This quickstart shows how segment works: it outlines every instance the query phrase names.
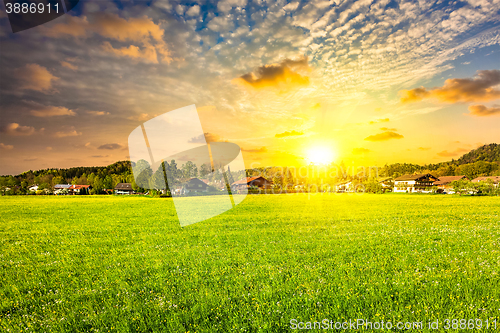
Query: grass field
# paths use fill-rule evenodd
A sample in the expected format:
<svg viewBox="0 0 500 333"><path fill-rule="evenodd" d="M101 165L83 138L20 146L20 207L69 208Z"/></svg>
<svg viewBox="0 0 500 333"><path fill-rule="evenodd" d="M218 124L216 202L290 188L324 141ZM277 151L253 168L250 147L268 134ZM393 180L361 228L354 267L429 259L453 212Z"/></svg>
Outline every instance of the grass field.
<svg viewBox="0 0 500 333"><path fill-rule="evenodd" d="M234 209L212 219L183 228L179 227L171 199L139 197L86 196L64 197L0 197L0 204L0 332L71 332L289 332L291 318L300 322L320 321L326 318L336 321L361 318L374 321L409 322L451 318L464 319L482 318L484 333L485 320L496 321L500 330L500 198L421 195L301 195L251 195Z"/></svg>

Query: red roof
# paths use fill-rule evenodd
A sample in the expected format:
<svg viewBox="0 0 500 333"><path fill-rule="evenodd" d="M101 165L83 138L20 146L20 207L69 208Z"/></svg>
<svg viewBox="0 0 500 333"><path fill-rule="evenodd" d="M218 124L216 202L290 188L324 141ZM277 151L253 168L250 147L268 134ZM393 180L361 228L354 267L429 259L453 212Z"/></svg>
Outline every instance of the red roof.
<svg viewBox="0 0 500 333"><path fill-rule="evenodd" d="M85 189L90 187L90 185L73 185L69 188L72 189L81 189L85 188Z"/></svg>

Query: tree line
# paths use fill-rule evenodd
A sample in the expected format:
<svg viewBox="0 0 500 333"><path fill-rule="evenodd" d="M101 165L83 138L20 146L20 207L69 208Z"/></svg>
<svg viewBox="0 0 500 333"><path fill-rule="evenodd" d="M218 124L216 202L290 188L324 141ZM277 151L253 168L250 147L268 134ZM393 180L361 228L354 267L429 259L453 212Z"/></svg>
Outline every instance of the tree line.
<svg viewBox="0 0 500 333"><path fill-rule="evenodd" d="M30 170L15 176L0 176L0 191L4 194L27 194L31 192L27 189L32 185L37 184L42 191L51 192L56 184L92 185L91 194L107 193L106 190L112 189L119 183L131 183L134 190L138 192L145 192L149 188L170 190L168 186L178 186L188 179L195 177L208 179L209 183L220 185L247 177L261 176L271 181L276 188L291 188L299 186L313 187L321 190L346 181L351 181L354 185L361 184L370 192L379 192L383 190L379 180L384 177L393 178L406 174L421 173L430 173L437 177L459 175L464 175L471 180L481 176L500 176L500 145L492 144L483 146L464 155L460 159L434 164L421 165L406 163L400 163L388 164L382 167L370 167L347 165L343 163L318 166L314 165L300 167L284 166L264 167L241 170L233 170L222 172L222 168L218 167L214 170L207 164L197 165L190 160L179 166L178 161L173 160L162 163L153 172L152 167L143 159L136 164L129 161L119 161L110 165L101 167L76 167L64 169L47 169L34 171ZM165 178L170 179L167 184ZM134 178L134 174L140 176Z"/></svg>

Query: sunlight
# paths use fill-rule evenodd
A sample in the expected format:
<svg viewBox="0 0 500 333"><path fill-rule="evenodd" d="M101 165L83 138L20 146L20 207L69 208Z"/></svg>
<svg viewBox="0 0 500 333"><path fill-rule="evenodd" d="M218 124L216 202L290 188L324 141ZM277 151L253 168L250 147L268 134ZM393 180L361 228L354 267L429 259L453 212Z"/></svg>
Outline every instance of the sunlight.
<svg viewBox="0 0 500 333"><path fill-rule="evenodd" d="M316 165L323 164L328 164L332 163L335 156L334 155L333 150L329 147L322 146L318 146L312 148L307 151L307 159L309 163L312 163Z"/></svg>

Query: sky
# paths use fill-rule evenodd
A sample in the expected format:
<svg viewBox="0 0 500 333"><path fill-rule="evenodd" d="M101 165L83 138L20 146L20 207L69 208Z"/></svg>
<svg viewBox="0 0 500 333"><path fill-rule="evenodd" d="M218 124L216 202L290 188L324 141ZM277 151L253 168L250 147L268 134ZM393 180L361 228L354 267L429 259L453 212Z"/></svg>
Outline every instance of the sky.
<svg viewBox="0 0 500 333"><path fill-rule="evenodd" d="M0 175L17 174L29 170L83 166L101 166L130 158L128 136L141 124L164 113L195 104L206 142L231 142L240 146L247 167L278 165L302 165L317 161L379 166L399 162L426 164L451 160L481 145L500 142L500 1L402 1L398 0L266 1L235 0L178 2L174 1L81 1L72 11L48 23L13 34L2 3L0 11Z"/></svg>

